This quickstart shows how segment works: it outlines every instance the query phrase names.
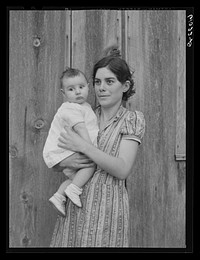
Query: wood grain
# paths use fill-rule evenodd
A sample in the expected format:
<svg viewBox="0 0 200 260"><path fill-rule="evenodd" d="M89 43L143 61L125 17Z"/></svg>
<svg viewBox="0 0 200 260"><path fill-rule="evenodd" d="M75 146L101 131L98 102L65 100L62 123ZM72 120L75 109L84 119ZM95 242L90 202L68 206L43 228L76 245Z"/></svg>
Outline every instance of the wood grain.
<svg viewBox="0 0 200 260"><path fill-rule="evenodd" d="M102 57L103 49L115 43L119 43L121 46L121 13L116 10L81 10L77 11L73 11L72 18L72 65L84 71L90 83L90 87L89 96L88 100L94 109L96 105L94 89L92 83L92 70L95 62L96 62Z"/></svg>
<svg viewBox="0 0 200 260"><path fill-rule="evenodd" d="M10 113L9 118L10 130L9 134L10 152L10 226L10 247L17 247L48 246L56 216L48 204L48 199L58 186L58 184L61 179L46 167L42 158L42 151L43 147L51 121L56 110L61 103L61 97L59 90L59 75L62 71L64 67L65 43L66 12L44 11L10 11L10 66L9 71L10 75L9 108Z"/></svg>
<svg viewBox="0 0 200 260"><path fill-rule="evenodd" d="M182 11L127 11L126 16L127 27L126 46L127 59L130 65L134 68L135 72L136 93L134 97L127 102L127 107L131 110L139 110L144 113L146 121L146 132L137 157L133 172L129 178L128 187L130 196L131 212L131 228L130 237L132 246L154 247L185 247L185 172L180 170L185 165L180 165L178 170L173 154L176 140L176 116L178 115L176 99L177 83L178 39L177 34L178 28L178 14ZM178 188L180 182L181 188Z"/></svg>
<svg viewBox="0 0 200 260"><path fill-rule="evenodd" d="M176 160L186 160L186 46L186 29L185 31L186 25L186 12L184 11L178 13L178 18L177 45L177 100L177 110L176 135L176 139L175 156Z"/></svg>

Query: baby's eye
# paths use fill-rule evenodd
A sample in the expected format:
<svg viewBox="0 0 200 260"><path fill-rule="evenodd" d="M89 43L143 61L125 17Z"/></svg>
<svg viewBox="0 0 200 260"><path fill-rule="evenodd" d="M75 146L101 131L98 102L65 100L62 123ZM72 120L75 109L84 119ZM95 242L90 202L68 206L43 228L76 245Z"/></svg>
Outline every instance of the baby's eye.
<svg viewBox="0 0 200 260"><path fill-rule="evenodd" d="M73 91L73 88L68 88L68 91Z"/></svg>
<svg viewBox="0 0 200 260"><path fill-rule="evenodd" d="M80 85L79 88L82 89L85 87L84 85Z"/></svg>

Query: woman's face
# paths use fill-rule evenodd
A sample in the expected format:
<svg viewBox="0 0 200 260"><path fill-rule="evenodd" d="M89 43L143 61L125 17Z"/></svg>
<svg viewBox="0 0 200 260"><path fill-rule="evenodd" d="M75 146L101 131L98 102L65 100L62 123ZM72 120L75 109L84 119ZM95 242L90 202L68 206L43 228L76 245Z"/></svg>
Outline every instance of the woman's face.
<svg viewBox="0 0 200 260"><path fill-rule="evenodd" d="M103 67L105 68L99 68L96 73L94 81L96 96L100 105L103 107L111 107L117 104L121 104L124 88L122 83L118 81L118 80L115 74L110 71L107 67Z"/></svg>

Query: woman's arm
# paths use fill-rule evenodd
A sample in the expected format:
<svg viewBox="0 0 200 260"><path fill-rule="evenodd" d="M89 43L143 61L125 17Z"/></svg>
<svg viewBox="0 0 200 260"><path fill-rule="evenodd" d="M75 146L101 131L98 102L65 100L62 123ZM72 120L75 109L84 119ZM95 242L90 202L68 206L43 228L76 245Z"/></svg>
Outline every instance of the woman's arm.
<svg viewBox="0 0 200 260"><path fill-rule="evenodd" d="M82 150L82 152L92 159L95 163L99 165L99 167L103 169L110 174L120 179L126 179L130 173L134 163L137 152L138 144L139 143L133 140L123 140L123 138L120 144L119 156L115 157L111 156L91 145L89 145L85 146Z"/></svg>
<svg viewBox="0 0 200 260"><path fill-rule="evenodd" d="M60 143L59 146L63 148L83 153L86 155L103 169L110 174L120 179L124 179L128 176L131 171L137 152L138 142L131 140L122 140L120 146L119 155L118 157L114 157L100 150L91 144L90 144L84 140L72 130L66 127L66 133L61 133L61 137L59 139Z"/></svg>

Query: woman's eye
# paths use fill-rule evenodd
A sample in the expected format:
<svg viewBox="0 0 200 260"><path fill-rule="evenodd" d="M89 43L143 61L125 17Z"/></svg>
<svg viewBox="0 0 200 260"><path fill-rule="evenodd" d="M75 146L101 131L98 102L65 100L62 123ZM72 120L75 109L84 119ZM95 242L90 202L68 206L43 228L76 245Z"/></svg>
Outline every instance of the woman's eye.
<svg viewBox="0 0 200 260"><path fill-rule="evenodd" d="M113 84L113 80L107 80L107 84L109 85Z"/></svg>
<svg viewBox="0 0 200 260"><path fill-rule="evenodd" d="M101 85L100 80L95 80L94 83L96 85L100 85L100 83Z"/></svg>

